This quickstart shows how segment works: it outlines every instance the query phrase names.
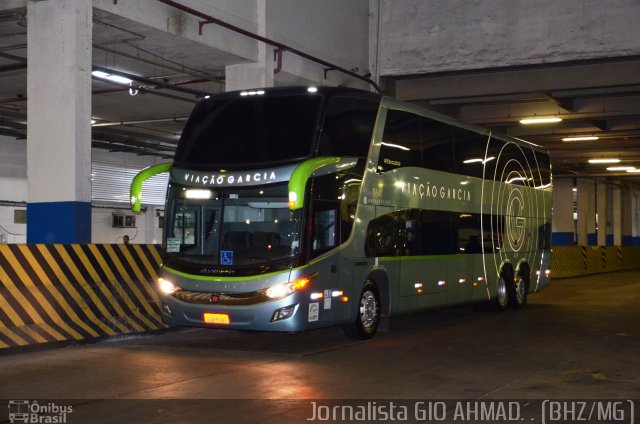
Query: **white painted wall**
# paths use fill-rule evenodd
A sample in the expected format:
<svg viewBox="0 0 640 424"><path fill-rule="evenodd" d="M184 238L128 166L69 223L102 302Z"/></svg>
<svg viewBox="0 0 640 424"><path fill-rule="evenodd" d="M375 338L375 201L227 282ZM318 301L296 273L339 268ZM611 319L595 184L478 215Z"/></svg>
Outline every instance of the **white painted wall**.
<svg viewBox="0 0 640 424"><path fill-rule="evenodd" d="M26 204L27 197L26 144L24 140L17 140L13 138L4 136L0 136L0 242L17 243L24 243L26 240L26 224L14 224L14 209L26 209L20 203Z"/></svg>
<svg viewBox="0 0 640 424"><path fill-rule="evenodd" d="M26 243L26 224L14 224L14 209L26 209L27 193L26 142L22 140L16 140L10 137L0 136L0 242L13 243ZM163 206L149 206L146 211L136 216L136 228L112 228L112 213L131 213L125 204L118 205L110 204L92 204L92 243L121 243L123 234L130 235L130 243L161 243L162 237L162 230L158 228L159 219L156 215L156 211L163 214ZM137 169L156 164L158 160L151 157L92 149L92 160L104 163L115 163Z"/></svg>
<svg viewBox="0 0 640 424"><path fill-rule="evenodd" d="M640 54L640 3L636 0L612 0L604 2L599 0L532 0L524 1L502 0L380 0L382 4L381 23L381 75L396 75L549 63ZM372 2L372 13L377 9L377 0Z"/></svg>

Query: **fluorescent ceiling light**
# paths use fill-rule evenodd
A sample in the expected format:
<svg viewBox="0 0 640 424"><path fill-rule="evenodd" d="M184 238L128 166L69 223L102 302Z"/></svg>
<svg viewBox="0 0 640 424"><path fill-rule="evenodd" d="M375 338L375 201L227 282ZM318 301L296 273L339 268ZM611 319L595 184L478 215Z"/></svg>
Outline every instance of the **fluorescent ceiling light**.
<svg viewBox="0 0 640 424"><path fill-rule="evenodd" d="M98 78L104 79L121 84L125 84L127 85L133 82L131 79L118 75L106 73L106 72L96 70L92 72L92 75Z"/></svg>
<svg viewBox="0 0 640 424"><path fill-rule="evenodd" d="M543 117L539 118L526 118L519 121L522 124L535 124L554 123L561 122L562 120L561 118L557 117Z"/></svg>
<svg viewBox="0 0 640 424"><path fill-rule="evenodd" d="M562 138L562 141L566 142L583 141L594 141L599 139L599 137L595 136L577 136L573 137L568 137Z"/></svg>
<svg viewBox="0 0 640 424"><path fill-rule="evenodd" d="M318 90L318 88L314 86L311 86L307 88L307 91L310 93L316 93Z"/></svg>
<svg viewBox="0 0 640 424"><path fill-rule="evenodd" d="M632 173L640 173L640 169L630 169L632 170L628 170L625 172Z"/></svg>
<svg viewBox="0 0 640 424"><path fill-rule="evenodd" d="M389 147L397 148L402 150L409 151L410 149L410 148L400 145L391 143L381 142L381 144L386 146Z"/></svg>
<svg viewBox="0 0 640 424"><path fill-rule="evenodd" d="M588 162L592 164L605 164L616 163L620 163L620 159L614 159L604 158L602 159L589 159Z"/></svg>
<svg viewBox="0 0 640 424"><path fill-rule="evenodd" d="M615 167L607 167L606 169L609 171L624 171L635 170L635 167L631 166L619 166Z"/></svg>

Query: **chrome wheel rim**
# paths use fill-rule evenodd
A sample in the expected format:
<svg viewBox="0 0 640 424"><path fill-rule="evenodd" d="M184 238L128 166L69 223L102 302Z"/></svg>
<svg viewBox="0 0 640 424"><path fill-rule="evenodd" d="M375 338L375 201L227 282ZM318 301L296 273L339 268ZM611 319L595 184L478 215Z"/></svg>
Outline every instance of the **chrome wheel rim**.
<svg viewBox="0 0 640 424"><path fill-rule="evenodd" d="M367 289L362 295L360 303L360 320L364 328L369 329L375 326L377 318L378 305L377 300L373 292Z"/></svg>
<svg viewBox="0 0 640 424"><path fill-rule="evenodd" d="M497 293L498 299L499 304L503 306L507 304L507 290L506 283L503 277L500 277L498 281Z"/></svg>

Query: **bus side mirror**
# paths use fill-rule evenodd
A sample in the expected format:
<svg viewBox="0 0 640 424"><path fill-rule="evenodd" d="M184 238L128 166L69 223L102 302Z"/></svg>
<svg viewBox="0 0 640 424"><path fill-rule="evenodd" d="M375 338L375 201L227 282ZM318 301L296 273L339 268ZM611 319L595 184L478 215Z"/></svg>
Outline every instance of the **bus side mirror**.
<svg viewBox="0 0 640 424"><path fill-rule="evenodd" d="M148 167L140 171L134 178L131 184L130 191L130 200L131 210L135 213L139 213L141 209L142 191L143 182L157 174L168 171L172 168L172 163L162 163Z"/></svg>

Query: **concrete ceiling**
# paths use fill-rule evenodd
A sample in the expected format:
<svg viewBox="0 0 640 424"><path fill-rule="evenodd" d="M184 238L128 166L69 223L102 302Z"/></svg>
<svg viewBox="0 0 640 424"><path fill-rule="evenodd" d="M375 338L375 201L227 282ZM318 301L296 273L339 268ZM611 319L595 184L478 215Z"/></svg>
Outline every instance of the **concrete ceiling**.
<svg viewBox="0 0 640 424"><path fill-rule="evenodd" d="M387 81L387 87L398 98L420 104L430 109L544 146L550 151L555 176L615 177L629 181L639 181L638 174L607 171L608 166L632 166L640 169L640 58L633 56L597 61L550 64L517 68L510 68L395 77ZM563 120L559 123L524 125L518 121L529 117L558 117ZM590 164L588 159L619 158L621 163L614 165ZM565 142L563 137L596 136L598 140Z"/></svg>
<svg viewBox="0 0 640 424"><path fill-rule="evenodd" d="M555 175L605 177L618 177L627 181L640 182L640 174L606 172L606 166L588 164L590 158L620 158L621 164L640 168L640 57L626 57L604 61L552 64L542 66L457 72L442 74L396 76L385 79L387 91L398 98L417 103L434 110L542 145L550 149ZM93 127L93 145L97 148L170 158L185 120L196 102L204 95L224 91L224 66L244 62L243 58L172 35L96 9L93 28L93 66L116 70L138 76L133 86L139 94L131 96L128 88L93 78L92 115L96 121ZM25 10L0 13L0 134L26 138L26 38ZM558 116L564 120L560 123L525 127L517 121L529 116ZM595 135L598 141L563 143L562 136Z"/></svg>

